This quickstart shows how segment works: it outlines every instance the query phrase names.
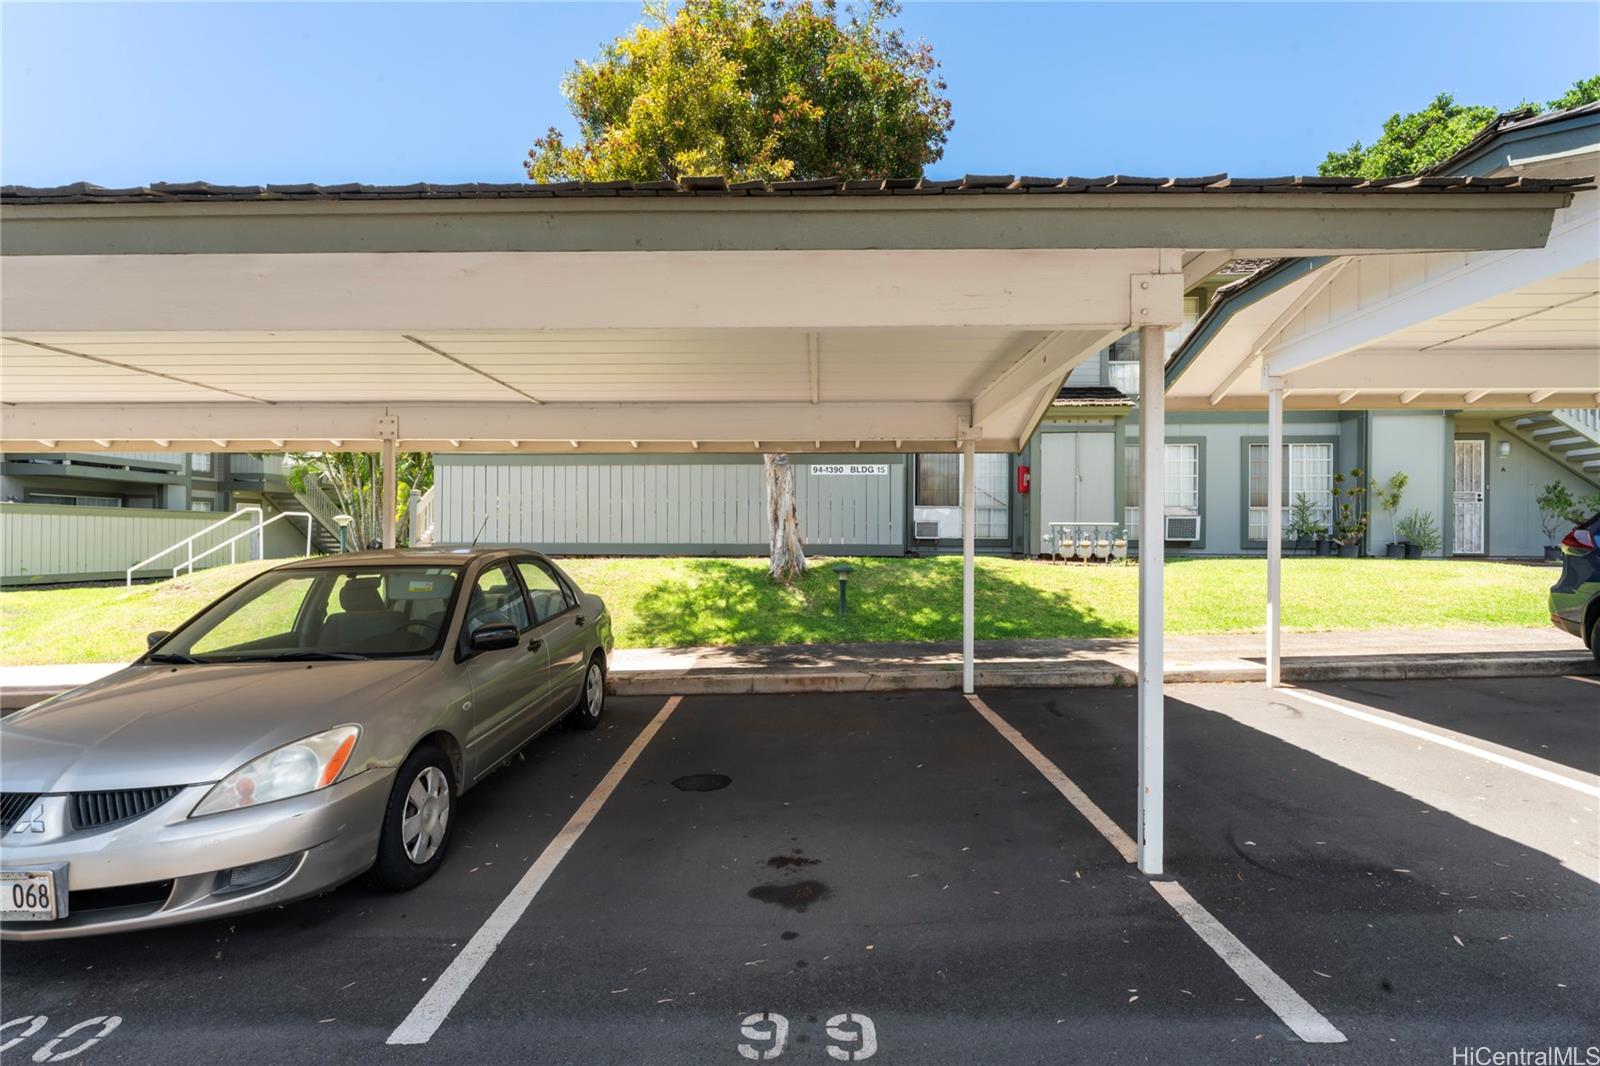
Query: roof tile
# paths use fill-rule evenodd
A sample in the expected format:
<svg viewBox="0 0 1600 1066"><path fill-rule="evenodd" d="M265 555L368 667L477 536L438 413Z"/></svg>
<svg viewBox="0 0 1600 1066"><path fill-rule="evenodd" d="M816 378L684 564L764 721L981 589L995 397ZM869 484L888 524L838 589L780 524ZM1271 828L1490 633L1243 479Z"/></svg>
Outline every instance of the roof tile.
<svg viewBox="0 0 1600 1066"><path fill-rule="evenodd" d="M0 186L0 202L19 204L284 200L363 200L715 195L719 194L804 196L881 195L1120 193L1244 193L1261 192L1315 194L1343 193L1422 194L1444 191L1455 193L1538 192L1593 187L1593 178L1478 177L1427 175L1371 179L1337 176L1231 177L1225 174L1170 178L1112 174L1098 177L1053 177L998 175L967 175L959 179L850 179L824 178L770 182L755 180L732 182L720 174L650 182L462 183L436 185L419 182L406 185L330 184L215 185L201 181L111 189L85 182L45 187L14 185Z"/></svg>

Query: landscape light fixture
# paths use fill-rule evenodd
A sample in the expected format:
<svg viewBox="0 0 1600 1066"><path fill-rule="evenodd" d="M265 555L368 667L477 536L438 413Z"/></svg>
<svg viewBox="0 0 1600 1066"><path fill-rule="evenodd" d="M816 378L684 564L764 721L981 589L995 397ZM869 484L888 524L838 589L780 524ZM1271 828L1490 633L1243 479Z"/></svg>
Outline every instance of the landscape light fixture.
<svg viewBox="0 0 1600 1066"><path fill-rule="evenodd" d="M348 552L347 532L354 520L352 516L341 513L333 516L333 520L338 527L340 553Z"/></svg>

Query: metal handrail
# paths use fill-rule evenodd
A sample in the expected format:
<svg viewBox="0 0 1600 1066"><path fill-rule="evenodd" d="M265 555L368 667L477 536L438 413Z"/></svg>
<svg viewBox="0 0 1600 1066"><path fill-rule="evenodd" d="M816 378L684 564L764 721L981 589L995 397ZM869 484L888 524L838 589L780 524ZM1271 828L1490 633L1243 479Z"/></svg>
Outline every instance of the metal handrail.
<svg viewBox="0 0 1600 1066"><path fill-rule="evenodd" d="M187 572L192 574L194 563L225 547L230 548L230 562L237 562L236 552L233 547L236 541L247 536L263 534L265 528L282 519L293 517L298 517L306 520L306 549L304 554L309 557L311 553L312 541L312 517L308 512L300 511L281 512L251 528L235 535L173 567L172 574L174 578L187 566ZM261 555L265 556L264 538L260 544Z"/></svg>
<svg viewBox="0 0 1600 1066"><path fill-rule="evenodd" d="M192 572L192 565L195 558L193 545L195 540L239 517L254 512L257 518L257 526L252 528L259 528L262 516L262 508L252 505L239 508L225 517L207 526L188 537L127 568L125 586L131 589L133 573L171 552L187 547L189 551L188 564Z"/></svg>

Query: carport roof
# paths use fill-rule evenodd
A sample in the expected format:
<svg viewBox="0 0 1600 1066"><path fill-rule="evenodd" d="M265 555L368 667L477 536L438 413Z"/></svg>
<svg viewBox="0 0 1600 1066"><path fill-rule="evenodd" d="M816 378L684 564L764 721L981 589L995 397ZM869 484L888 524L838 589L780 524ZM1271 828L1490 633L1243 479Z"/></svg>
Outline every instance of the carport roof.
<svg viewBox="0 0 1600 1066"><path fill-rule="evenodd" d="M228 186L158 184L131 190L6 188L0 198L2 445L10 450L149 448L252 451L374 446L387 438L410 450L558 452L948 450L969 439L984 451L1015 451L1027 440L1073 366L1131 328L1180 324L1184 289L1235 257L1537 248L1581 181L1515 178L1041 178L974 175L955 181L729 183L723 178L590 185Z"/></svg>
<svg viewBox="0 0 1600 1066"><path fill-rule="evenodd" d="M1557 211L1545 246L1520 250L1331 255L1288 258L1222 290L1169 360L1166 377L1170 405L1178 410L1265 406L1268 376L1283 383L1287 406L1305 408L1518 409L1600 405L1600 198L1589 176L1600 170L1600 107L1599 103L1543 114L1521 111L1500 115L1461 150L1429 171L1424 180L1461 180L1465 174L1497 180L1561 179L1572 183L1573 202Z"/></svg>

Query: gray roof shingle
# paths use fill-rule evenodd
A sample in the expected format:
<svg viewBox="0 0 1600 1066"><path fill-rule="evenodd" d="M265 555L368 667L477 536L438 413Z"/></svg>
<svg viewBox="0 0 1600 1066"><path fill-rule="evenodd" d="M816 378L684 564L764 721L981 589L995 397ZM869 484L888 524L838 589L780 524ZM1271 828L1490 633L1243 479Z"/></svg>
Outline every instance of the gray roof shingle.
<svg viewBox="0 0 1600 1066"><path fill-rule="evenodd" d="M1592 178L1412 176L1371 180L1341 177L1295 176L1240 178L1217 174L1190 178L1167 178L1118 175L1053 178L977 175L945 181L927 179L755 181L731 182L724 176L683 177L675 181L630 182L486 183L379 185L352 183L326 185L314 184L221 185L199 181L111 189L85 182L49 187L9 185L0 188L0 204L93 203L152 203L227 201L494 199L556 197L854 196L981 194L1019 195L1151 193L1170 194L1251 193L1356 193L1413 194L1500 191L1550 192L1590 186Z"/></svg>

